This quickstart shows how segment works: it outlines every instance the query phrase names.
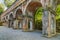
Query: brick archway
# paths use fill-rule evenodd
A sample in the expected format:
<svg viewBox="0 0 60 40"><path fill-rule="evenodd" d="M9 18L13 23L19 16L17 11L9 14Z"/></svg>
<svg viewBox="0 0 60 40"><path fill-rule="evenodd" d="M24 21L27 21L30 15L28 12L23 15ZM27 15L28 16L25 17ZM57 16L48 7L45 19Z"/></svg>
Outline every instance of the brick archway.
<svg viewBox="0 0 60 40"><path fill-rule="evenodd" d="M22 10L21 9L17 9L15 16L17 18L19 18L17 17L22 15Z"/></svg>
<svg viewBox="0 0 60 40"><path fill-rule="evenodd" d="M30 2L26 9L26 11L29 11L33 13L40 7L42 7L42 4L40 2L36 2L32 1L33 2Z"/></svg>
<svg viewBox="0 0 60 40"><path fill-rule="evenodd" d="M13 29L13 15L12 12L9 16L9 21L8 19L9 23L8 25L10 29L11 26Z"/></svg>
<svg viewBox="0 0 60 40"><path fill-rule="evenodd" d="M53 36L53 34L56 35L56 23L55 23L55 16L54 13L52 13L51 11L45 8L46 6L44 7L45 9L43 9L42 25L44 26L42 27L42 34L49 37ZM34 16L34 11L36 11L37 8L42 7L42 4L40 2L37 2L37 1L32 1L29 3L26 8L26 12L25 12L28 15L26 16L25 21L26 21L26 23L25 26L24 26L25 30L30 30L28 29L28 23L29 21L32 21L32 25L33 25L33 16ZM54 19L52 19L52 16ZM54 23L51 22L54 21ZM32 14L30 15L30 14ZM55 26L53 27L53 26ZM52 23L52 24L51 23ZM53 25L52 24L53 24ZM52 25L52 26L51 26ZM33 28L33 27L32 27ZM32 30L32 29L31 30Z"/></svg>
<svg viewBox="0 0 60 40"><path fill-rule="evenodd" d="M35 30L35 29L39 29L35 26L35 16L37 9L39 9L40 7L42 7L42 4L40 2L33 1L29 3L29 5L27 6L26 12L27 12L28 16L30 16L30 17L27 18L30 18L30 19L28 19L28 24L29 24L29 22L31 22L32 21L33 24L33 27L32 27ZM29 25L28 25L28 28L30 28ZM30 18L31 16L32 18ZM30 19L32 19L31 21ZM31 26L31 23L30 26ZM41 28L42 29L42 28Z"/></svg>
<svg viewBox="0 0 60 40"><path fill-rule="evenodd" d="M12 12L9 16L9 19L12 20L13 19L13 15Z"/></svg>
<svg viewBox="0 0 60 40"><path fill-rule="evenodd" d="M22 28L22 23L23 19L22 16L23 18L22 13L22 11L19 7L16 11L15 16L14 25L14 29L18 29Z"/></svg>

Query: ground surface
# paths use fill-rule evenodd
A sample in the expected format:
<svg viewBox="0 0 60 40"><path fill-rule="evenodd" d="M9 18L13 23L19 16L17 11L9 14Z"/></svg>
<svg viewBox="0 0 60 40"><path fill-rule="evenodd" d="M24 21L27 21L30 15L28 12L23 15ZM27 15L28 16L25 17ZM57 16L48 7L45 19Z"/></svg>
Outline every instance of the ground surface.
<svg viewBox="0 0 60 40"><path fill-rule="evenodd" d="M10 28L5 27L1 27L0 25L0 40L60 40L60 35L59 34L56 36L51 38L47 38L42 36L41 32L22 32L22 30L14 30Z"/></svg>

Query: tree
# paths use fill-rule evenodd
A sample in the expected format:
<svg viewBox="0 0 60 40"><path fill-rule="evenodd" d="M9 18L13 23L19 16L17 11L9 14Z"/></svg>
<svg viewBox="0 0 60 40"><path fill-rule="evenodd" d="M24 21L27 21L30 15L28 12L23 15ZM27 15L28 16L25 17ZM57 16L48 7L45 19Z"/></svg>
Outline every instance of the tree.
<svg viewBox="0 0 60 40"><path fill-rule="evenodd" d="M35 16L35 21L39 20L39 22L42 18L42 7L41 7L37 9Z"/></svg>
<svg viewBox="0 0 60 40"><path fill-rule="evenodd" d="M4 4L1 3L0 6L0 16L1 14L4 10L4 6L5 8Z"/></svg>
<svg viewBox="0 0 60 40"><path fill-rule="evenodd" d="M58 32L60 32L59 29L60 31L60 3L58 6L57 4L56 12L57 14L56 19L57 31Z"/></svg>
<svg viewBox="0 0 60 40"><path fill-rule="evenodd" d="M56 19L60 19L60 5L57 5L56 12L57 14Z"/></svg>
<svg viewBox="0 0 60 40"><path fill-rule="evenodd" d="M3 11L3 10L0 6L0 16L1 14Z"/></svg>
<svg viewBox="0 0 60 40"><path fill-rule="evenodd" d="M42 15L43 11L42 13L42 7L39 7L36 11L35 16L35 20L34 18L35 22L35 29L42 30Z"/></svg>
<svg viewBox="0 0 60 40"><path fill-rule="evenodd" d="M17 0L4 0L5 3L7 7L9 7Z"/></svg>

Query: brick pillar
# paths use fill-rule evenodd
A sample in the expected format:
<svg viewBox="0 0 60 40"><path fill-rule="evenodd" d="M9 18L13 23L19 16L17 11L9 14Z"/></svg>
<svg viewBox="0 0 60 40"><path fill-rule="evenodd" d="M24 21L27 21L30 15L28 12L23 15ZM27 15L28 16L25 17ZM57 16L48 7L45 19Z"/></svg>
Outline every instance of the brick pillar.
<svg viewBox="0 0 60 40"><path fill-rule="evenodd" d="M55 20L57 20L55 19L55 15L54 14L55 14L55 8L56 8L56 5L55 5L56 3L55 3L55 0L43 0L42 5L43 6L44 12L43 12L43 18L42 18L42 22L43 22L43 31L42 31L42 34L44 34L45 36L50 37L54 36L54 34L56 34L56 21ZM53 14L54 16L53 19L52 19L52 15L51 14ZM53 24L52 21L54 21ZM53 30L53 33L52 33ZM52 20L51 19L52 19ZM54 19L54 20L53 19ZM52 24L51 23L52 23ZM52 26L51 26L52 25Z"/></svg>
<svg viewBox="0 0 60 40"><path fill-rule="evenodd" d="M49 14L47 10L44 10L44 11L42 19L43 26L42 29L42 34L47 36L48 35L48 31L47 31L49 27Z"/></svg>
<svg viewBox="0 0 60 40"><path fill-rule="evenodd" d="M55 35L56 35L56 21L54 13L52 16L52 13L48 12L50 11L45 10L43 14L42 23L43 21L43 29L42 34L47 37L51 37ZM52 20L52 18L53 18L53 19Z"/></svg>
<svg viewBox="0 0 60 40"><path fill-rule="evenodd" d="M18 29L18 20L16 20L18 19L14 20L14 29Z"/></svg>
<svg viewBox="0 0 60 40"><path fill-rule="evenodd" d="M28 19L26 18L24 18L23 23L23 31L28 31Z"/></svg>
<svg viewBox="0 0 60 40"><path fill-rule="evenodd" d="M30 31L33 31L33 22L34 21L30 20Z"/></svg>

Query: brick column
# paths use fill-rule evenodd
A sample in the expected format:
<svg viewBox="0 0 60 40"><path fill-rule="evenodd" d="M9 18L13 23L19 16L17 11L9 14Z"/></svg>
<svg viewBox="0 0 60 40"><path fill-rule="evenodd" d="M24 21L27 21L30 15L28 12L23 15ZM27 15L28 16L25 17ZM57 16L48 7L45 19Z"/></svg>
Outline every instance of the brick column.
<svg viewBox="0 0 60 40"><path fill-rule="evenodd" d="M18 29L18 20L16 20L18 19L14 20L14 29Z"/></svg>
<svg viewBox="0 0 60 40"><path fill-rule="evenodd" d="M56 21L55 21L56 19L55 19L55 15L54 14L55 14L55 9L56 7L55 6L57 6L55 5L55 1L54 0L43 0L42 5L43 6L44 12L43 12L43 18L42 18L42 22L43 22L43 31L42 32L45 36L50 37L54 36L54 34L56 34ZM53 19L52 19L51 15L52 16L52 13L54 17L53 17ZM52 21L54 21L53 24ZM52 33L53 30L53 33ZM51 11L52 10L52 11ZM52 20L51 19L52 19ZM53 19L54 19L54 20ZM52 24L51 23L52 23ZM52 25L52 26L51 25Z"/></svg>
<svg viewBox="0 0 60 40"><path fill-rule="evenodd" d="M50 11L45 10L43 14L43 15L42 21L43 25L42 29L43 27L42 34L47 37L51 37L55 35L56 35L56 21L54 13L53 16L54 16L52 20L52 13L48 12Z"/></svg>
<svg viewBox="0 0 60 40"><path fill-rule="evenodd" d="M51 31L47 29L51 28L49 27L50 23L49 20L50 22L49 18L49 14L47 10L44 10L43 16L42 19L43 26L42 29L42 34L47 36L48 35L48 31Z"/></svg>
<svg viewBox="0 0 60 40"><path fill-rule="evenodd" d="M24 18L23 23L23 31L28 31L28 19L26 18Z"/></svg>

